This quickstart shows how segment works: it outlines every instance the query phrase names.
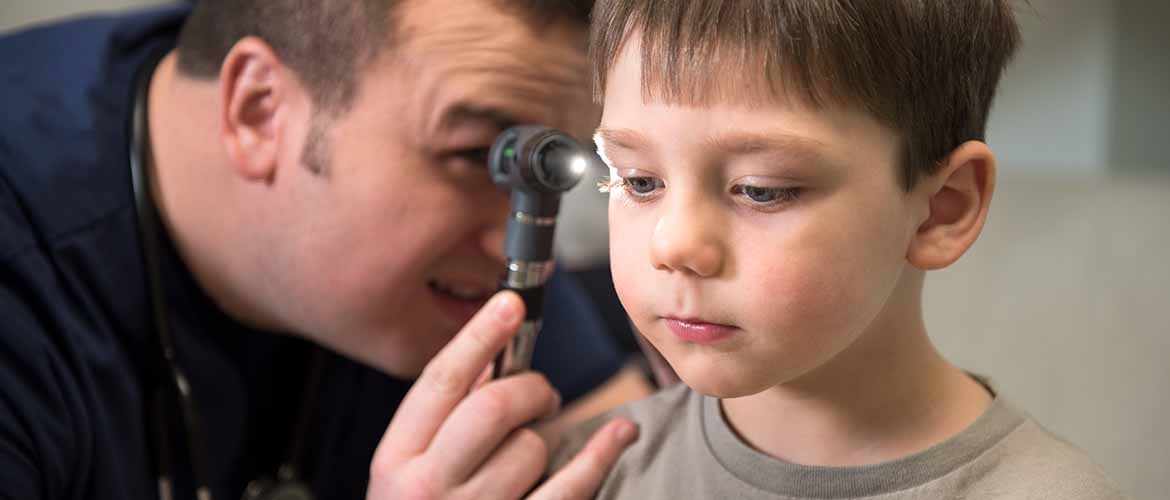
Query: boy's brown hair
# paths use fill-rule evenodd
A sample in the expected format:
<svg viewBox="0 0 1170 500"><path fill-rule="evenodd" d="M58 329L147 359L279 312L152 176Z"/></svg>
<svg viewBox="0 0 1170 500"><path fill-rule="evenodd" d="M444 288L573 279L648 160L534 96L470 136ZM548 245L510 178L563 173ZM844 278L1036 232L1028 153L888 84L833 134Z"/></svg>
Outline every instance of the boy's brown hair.
<svg viewBox="0 0 1170 500"><path fill-rule="evenodd" d="M702 105L717 102L751 103L782 98L795 99L816 107L832 104L858 107L902 134L901 183L909 191L921 176L933 174L951 151L967 140L984 140L987 118L999 77L1021 40L1010 0L598 0L594 6L590 47L595 98L602 98L608 74L629 36L638 36L641 46L643 97L673 103Z"/></svg>

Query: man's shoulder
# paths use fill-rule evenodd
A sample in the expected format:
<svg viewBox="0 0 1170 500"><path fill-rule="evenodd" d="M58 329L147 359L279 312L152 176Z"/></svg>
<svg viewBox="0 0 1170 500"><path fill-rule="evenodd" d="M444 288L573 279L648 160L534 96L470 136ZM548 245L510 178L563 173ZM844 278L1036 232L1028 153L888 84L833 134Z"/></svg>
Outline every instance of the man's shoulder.
<svg viewBox="0 0 1170 500"><path fill-rule="evenodd" d="M170 47L185 9L171 8L139 11L116 16L96 16L27 28L0 37L0 109L0 184L0 208L6 218L19 222L24 230L3 233L17 235L20 241L0 243L0 259L29 246L22 235L27 232L42 245L91 224L115 210L126 206L129 192L128 155L128 124L133 83L144 62L159 51Z"/></svg>
<svg viewBox="0 0 1170 500"><path fill-rule="evenodd" d="M0 69L0 85L4 90L0 95L0 108L6 110L0 121L8 132L57 126L61 123L70 123L75 129L94 124L92 110L107 100L127 97L107 94L104 90L127 82L146 55L160 46L171 47L188 9L171 6L133 11L117 15L94 15L23 28L0 36L0 57L5 63ZM30 123L22 119L37 118L42 121ZM125 89L112 89L121 94Z"/></svg>
<svg viewBox="0 0 1170 500"><path fill-rule="evenodd" d="M2 175L0 175L0 234L5 235L0 240L0 272L4 272L5 266L11 265L9 261L17 254L27 248L34 247L36 241L29 227L29 222L25 216L15 194ZM1 169L0 174L4 173Z"/></svg>
<svg viewBox="0 0 1170 500"><path fill-rule="evenodd" d="M1088 454L1073 444L1046 429L1029 416L1024 422L972 464L977 480L977 489L1005 493L1011 498L1111 499L1121 499L1125 497L1100 466L1093 462Z"/></svg>

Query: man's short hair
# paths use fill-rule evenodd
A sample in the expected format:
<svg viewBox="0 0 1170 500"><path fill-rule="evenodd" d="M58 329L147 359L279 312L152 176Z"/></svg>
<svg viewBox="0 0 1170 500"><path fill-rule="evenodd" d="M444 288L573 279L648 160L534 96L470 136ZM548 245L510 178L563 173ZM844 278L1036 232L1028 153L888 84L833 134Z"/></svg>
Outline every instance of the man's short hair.
<svg viewBox="0 0 1170 500"><path fill-rule="evenodd" d="M590 44L595 98L602 99L607 77L628 37L635 34L641 43L642 97L672 103L705 105L716 102L752 103L785 98L817 107L830 104L858 107L902 134L900 180L909 191L921 176L935 173L947 155L966 140L984 140L987 118L999 78L1021 39L1010 0L888 0L880 1L820 0L599 0L594 7Z"/></svg>
<svg viewBox="0 0 1170 500"><path fill-rule="evenodd" d="M224 58L237 41L247 36L257 36L271 46L281 60L296 73L321 109L334 112L346 110L353 99L360 73L386 48L394 44L395 26L394 13L402 0L199 0L180 32L177 47L179 71L186 76L203 79L217 78ZM585 26L593 1L573 0L497 0L500 7L523 16L531 24L538 26L562 19Z"/></svg>

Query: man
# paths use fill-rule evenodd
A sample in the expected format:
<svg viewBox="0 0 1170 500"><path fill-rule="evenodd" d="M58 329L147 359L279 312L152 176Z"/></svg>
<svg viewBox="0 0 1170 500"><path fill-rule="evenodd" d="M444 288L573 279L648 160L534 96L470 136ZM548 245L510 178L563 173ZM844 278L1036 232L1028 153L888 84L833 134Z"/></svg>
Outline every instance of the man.
<svg viewBox="0 0 1170 500"><path fill-rule="evenodd" d="M602 327L570 282L553 279L545 334L534 364L553 381L535 373L488 382L480 376L524 315L515 295L502 294L476 315L493 291L500 268L507 197L493 187L483 167L484 152L496 134L511 123L541 123L587 138L596 118L585 81L584 20L588 7L547 2L459 1L222 1L110 19L91 19L21 33L0 41L4 89L0 109L0 352L0 498L151 498L156 479L162 492L232 498L262 489L261 475L308 482L320 498L476 497L514 498L534 490L547 459L547 445L525 426L603 382L621 362L597 331ZM617 420L564 472L549 479L532 494L587 497L636 429ZM635 375L624 371L576 411L582 415L646 391Z"/></svg>

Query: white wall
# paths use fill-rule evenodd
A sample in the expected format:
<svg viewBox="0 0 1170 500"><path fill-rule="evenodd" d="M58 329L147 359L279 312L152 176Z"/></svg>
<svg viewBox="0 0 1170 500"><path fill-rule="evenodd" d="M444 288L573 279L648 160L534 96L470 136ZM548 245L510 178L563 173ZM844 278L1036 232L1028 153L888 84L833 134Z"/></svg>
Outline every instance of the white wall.
<svg viewBox="0 0 1170 500"><path fill-rule="evenodd" d="M5 31L23 24L39 22L77 13L95 10L107 10L158 4L163 2L158 0L4 0L0 2L0 31Z"/></svg>
<svg viewBox="0 0 1170 500"><path fill-rule="evenodd" d="M1170 19L1170 2L1159 0L1120 0L1117 39L1115 50L1114 114L1111 122L1110 165L1118 171L1154 171L1170 172L1170 156L1164 152L1165 145L1170 143L1170 33L1165 25Z"/></svg>
<svg viewBox="0 0 1170 500"><path fill-rule="evenodd" d="M960 367L990 376L1004 394L1035 416L1040 423L1086 450L1132 498L1142 500L1167 499L1170 488L1170 356L1170 266L1166 262L1166 248L1170 246L1170 176L1126 177L1018 175L1001 177L987 225L974 247L950 268L929 274L924 294L926 325L940 351Z"/></svg>
<svg viewBox="0 0 1170 500"><path fill-rule="evenodd" d="M1008 173L1101 173L1106 172L1112 91L1113 47L1116 36L1116 5L1110 0L1031 0L1031 8L1021 1L1017 11L1023 35L1023 45L1004 76L988 125L988 143L999 157L1002 170Z"/></svg>
<svg viewBox="0 0 1170 500"><path fill-rule="evenodd" d="M1170 173L1170 158L1158 146L1170 142L1170 34L1164 24L1170 17L1170 2L1159 0L1018 0L1018 16L1023 34L1023 46L1006 72L989 123L988 142L997 153L1004 173L1038 173L1099 174L1114 172L1157 170Z"/></svg>

